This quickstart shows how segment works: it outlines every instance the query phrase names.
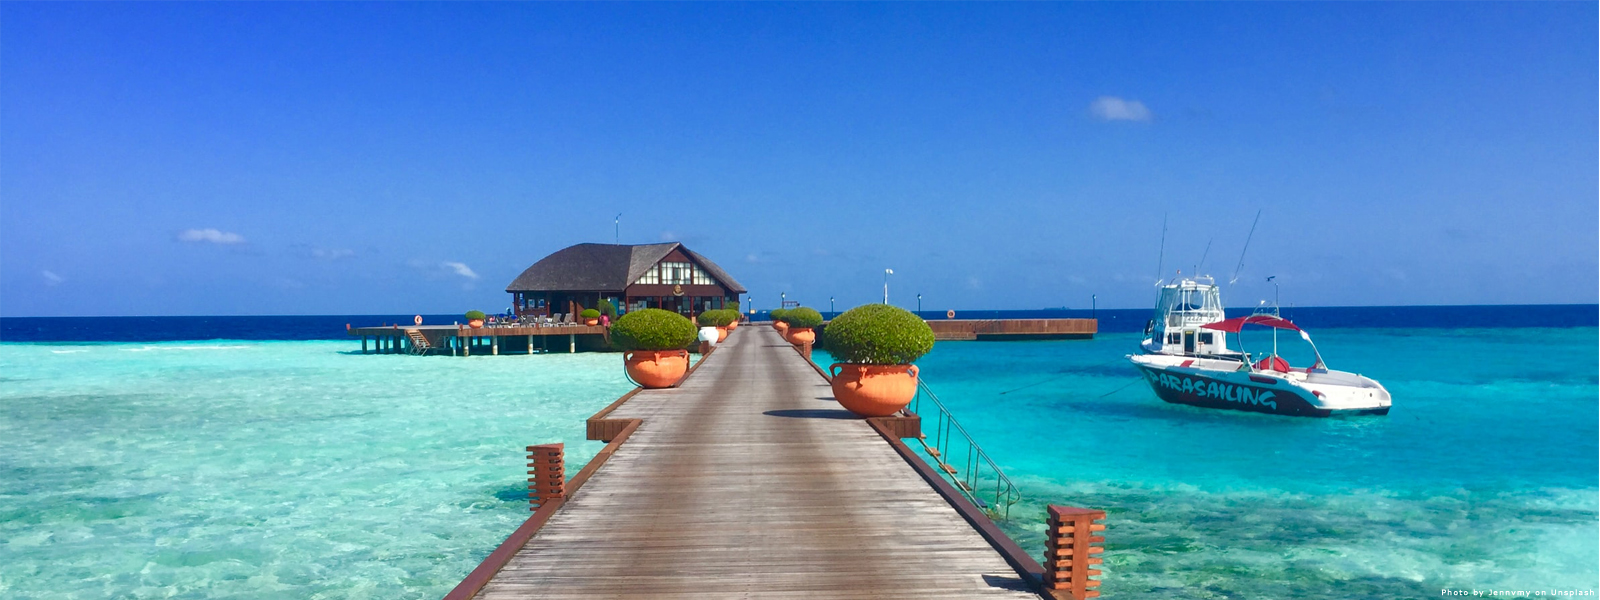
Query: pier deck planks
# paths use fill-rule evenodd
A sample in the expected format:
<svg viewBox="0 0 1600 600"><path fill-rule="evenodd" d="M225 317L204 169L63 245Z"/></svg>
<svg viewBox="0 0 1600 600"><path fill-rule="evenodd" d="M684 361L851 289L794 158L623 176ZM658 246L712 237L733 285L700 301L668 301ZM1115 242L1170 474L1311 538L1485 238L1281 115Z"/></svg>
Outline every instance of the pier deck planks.
<svg viewBox="0 0 1600 600"><path fill-rule="evenodd" d="M784 342L765 326L738 329L679 389L642 391L608 416L645 422L475 597L484 600L535 598L1038 598L999 554L864 421L851 417L831 399L830 387Z"/></svg>

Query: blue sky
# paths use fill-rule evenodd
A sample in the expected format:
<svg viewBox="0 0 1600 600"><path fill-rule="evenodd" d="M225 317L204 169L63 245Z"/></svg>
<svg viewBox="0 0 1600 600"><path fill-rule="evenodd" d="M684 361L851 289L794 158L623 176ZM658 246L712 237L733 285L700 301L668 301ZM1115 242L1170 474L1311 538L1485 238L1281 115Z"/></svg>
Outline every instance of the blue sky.
<svg viewBox="0 0 1600 600"><path fill-rule="evenodd" d="M1079 307L1150 307L1164 213L1169 219L1164 268L1231 276L1256 211L1263 217L1227 303L1247 306L1272 293L1264 277L1277 275L1287 305L1595 303L1597 282L1597 19L1595 3L1213 4L310 4L2 3L0 23L0 315L92 315L439 313L505 308L504 286L532 261L575 242L611 242L617 212L624 244L679 240L724 265L767 307L782 292L813 305L864 303L880 296L883 268L893 268L892 299L905 306L922 292L926 309Z"/></svg>

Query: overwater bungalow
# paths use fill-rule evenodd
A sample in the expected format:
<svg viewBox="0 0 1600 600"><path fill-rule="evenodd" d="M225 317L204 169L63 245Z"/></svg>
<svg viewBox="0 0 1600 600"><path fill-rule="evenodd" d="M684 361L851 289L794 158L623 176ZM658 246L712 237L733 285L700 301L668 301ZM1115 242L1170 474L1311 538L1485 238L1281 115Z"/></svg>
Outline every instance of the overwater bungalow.
<svg viewBox="0 0 1600 600"><path fill-rule="evenodd" d="M716 263L676 242L656 244L630 245L586 243L570 246L547 256L529 267L507 286L506 291L513 295L513 309L518 316L548 317L553 313L577 313L588 308L596 308L602 299L608 300L621 312L650 308L660 308L691 316L707 310L738 307L740 294L748 292Z"/></svg>

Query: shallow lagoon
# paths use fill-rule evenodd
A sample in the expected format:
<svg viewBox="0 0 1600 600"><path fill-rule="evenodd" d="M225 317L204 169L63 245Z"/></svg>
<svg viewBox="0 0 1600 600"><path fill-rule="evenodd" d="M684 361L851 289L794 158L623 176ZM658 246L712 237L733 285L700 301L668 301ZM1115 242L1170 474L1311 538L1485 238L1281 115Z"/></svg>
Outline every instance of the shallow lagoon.
<svg viewBox="0 0 1600 600"><path fill-rule="evenodd" d="M351 354L349 341L209 341L138 344L0 344L0 598L63 597L440 598L527 516L521 447L565 440L569 459L581 465L603 445L584 441L584 419L628 390L617 355L597 354L446 358Z"/></svg>
<svg viewBox="0 0 1600 600"><path fill-rule="evenodd" d="M583 441L583 419L629 389L614 354L425 358L352 354L350 341L0 344L0 597L437 598L446 592L526 516L521 446L565 440L571 462L585 462L601 445ZM1593 589L1598 573L1595 328L1446 330L1324 330L1317 339L1330 364L1380 378L1397 398L1390 417L1296 419L1168 405L1158 400L1122 360L1137 336L1111 333L1090 341L942 343L921 362L924 376L974 435L1021 485L1026 497L1005 525L1027 549L1041 548L1043 502L1102 507L1111 514L1105 592L1120 597L1418 597L1450 588Z"/></svg>
<svg viewBox="0 0 1600 600"><path fill-rule="evenodd" d="M1395 404L1390 416L1306 419L1203 409L1162 403L1122 357L1136 347L1136 334L1108 334L1089 341L941 343L919 363L925 380L1026 494L1004 527L1027 549L1042 549L1044 502L1104 508L1110 517L1105 591L1108 596L1195 598L1260 597L1436 597L1441 588L1593 590L1600 575L1600 529L1597 525L1597 329L1565 329L1327 329L1316 333L1317 344L1332 367L1374 376L1392 392ZM1271 337L1246 335L1248 348L1270 347ZM1300 340L1282 339L1292 361Z"/></svg>

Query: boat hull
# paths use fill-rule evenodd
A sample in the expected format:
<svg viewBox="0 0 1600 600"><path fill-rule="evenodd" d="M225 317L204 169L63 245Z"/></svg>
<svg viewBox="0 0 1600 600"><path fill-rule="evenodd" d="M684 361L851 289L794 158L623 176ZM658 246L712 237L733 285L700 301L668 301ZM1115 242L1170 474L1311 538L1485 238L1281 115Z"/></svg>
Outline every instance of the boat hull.
<svg viewBox="0 0 1600 600"><path fill-rule="evenodd" d="M1387 415L1389 406L1342 409L1320 408L1311 392L1280 379L1251 375L1241 372L1224 374L1192 369L1164 368L1135 363L1154 391L1163 401L1199 407L1304 417L1327 417L1335 415L1354 414Z"/></svg>

